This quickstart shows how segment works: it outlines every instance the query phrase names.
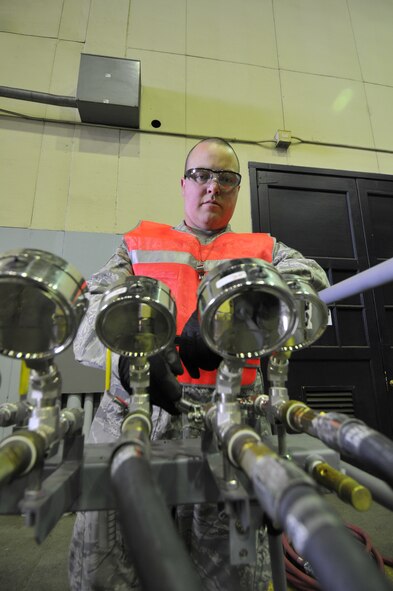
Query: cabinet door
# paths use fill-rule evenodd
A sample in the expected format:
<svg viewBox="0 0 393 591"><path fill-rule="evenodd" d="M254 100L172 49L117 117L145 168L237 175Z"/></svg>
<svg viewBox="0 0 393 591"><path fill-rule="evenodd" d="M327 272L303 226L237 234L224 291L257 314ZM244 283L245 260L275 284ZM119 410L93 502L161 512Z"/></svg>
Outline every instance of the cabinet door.
<svg viewBox="0 0 393 591"><path fill-rule="evenodd" d="M370 266L374 266L388 259L393 259L393 181L383 181L368 179L361 179L357 181L361 205ZM387 403L390 409L390 416L393 416L393 282L391 281L377 289L373 290L373 294L376 311L384 373L387 395Z"/></svg>
<svg viewBox="0 0 393 591"><path fill-rule="evenodd" d="M267 166L264 170L256 164L254 172L251 164L253 230L269 232L279 240L299 250L303 255L316 260L327 272L330 282L334 284L368 268L369 262L356 179L349 177L306 172L298 169L288 173L288 168ZM290 363L288 386L290 398L302 400L317 410L336 410L358 417L374 428L388 434L392 433L378 328L373 292L366 292L334 304L331 308L332 322L318 342L306 350L293 354Z"/></svg>

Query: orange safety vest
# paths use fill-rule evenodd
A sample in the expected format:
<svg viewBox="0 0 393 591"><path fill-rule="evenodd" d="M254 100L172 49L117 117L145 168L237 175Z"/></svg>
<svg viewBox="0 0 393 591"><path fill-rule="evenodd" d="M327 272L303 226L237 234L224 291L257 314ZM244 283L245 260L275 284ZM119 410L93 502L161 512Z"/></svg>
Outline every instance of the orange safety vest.
<svg viewBox="0 0 393 591"><path fill-rule="evenodd" d="M175 229L169 225L142 220L137 227L124 235L124 238L135 275L148 276L161 281L169 287L177 308L177 332L180 336L185 324L197 307L197 289L204 272L207 272L226 260L251 257L258 258L272 263L274 240L270 235L261 233L238 233L224 232L207 244L201 244L195 235ZM200 370L200 379L193 379L184 367L184 374L178 377L180 382L190 384L211 385L216 383L216 371ZM243 368L242 385L249 385L254 382L256 375L256 368ZM259 366L259 359L254 362Z"/></svg>

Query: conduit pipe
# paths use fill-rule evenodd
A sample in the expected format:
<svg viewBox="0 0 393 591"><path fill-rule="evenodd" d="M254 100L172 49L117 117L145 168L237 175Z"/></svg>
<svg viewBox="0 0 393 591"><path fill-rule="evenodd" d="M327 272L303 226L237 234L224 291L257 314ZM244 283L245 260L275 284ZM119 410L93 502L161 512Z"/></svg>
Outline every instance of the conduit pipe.
<svg viewBox="0 0 393 591"><path fill-rule="evenodd" d="M5 86L0 86L0 96L13 99L28 101L67 107L77 108L76 97L73 97L40 92L23 89L19 89Z"/></svg>

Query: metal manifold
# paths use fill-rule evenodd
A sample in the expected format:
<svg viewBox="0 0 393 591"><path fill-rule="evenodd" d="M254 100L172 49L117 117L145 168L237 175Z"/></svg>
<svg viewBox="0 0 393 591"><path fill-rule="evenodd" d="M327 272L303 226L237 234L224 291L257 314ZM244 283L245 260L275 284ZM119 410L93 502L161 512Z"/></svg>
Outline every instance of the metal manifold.
<svg viewBox="0 0 393 591"><path fill-rule="evenodd" d="M198 292L198 312L201 334L208 347L222 358L211 400L202 405L182 398L176 404L189 428L200 433L196 438L166 441L151 441L150 357L173 346L176 330L176 307L167 285L147 277L131 277L103 293L96 320L96 334L109 351L130 357L130 383L133 394L125 406L120 438L112 444L85 444L82 433L83 413L80 409L61 409L61 377L54 361L56 355L72 343L88 305L86 282L65 260L40 250L22 249L0 255L0 353L23 361L29 372L29 390L17 402L0 404L0 426L14 426L12 434L0 441L0 514L23 513L38 542L43 541L65 511L119 510L124 536L144 589L155 590L158 576L162 590L203 589L167 508L186 504L221 503L229 517L229 541L231 564L243 565L256 562L255 538L258 527L267 526L275 591L287 589L280 533L285 532L297 552L310 563L322 589L331 590L331 576L335 572L335 591L391 589L390 583L371 561L363 561L361 549L320 493L332 491L359 510L367 510L373 498L393 510L393 442L359 420L337 413L317 413L300 401L290 400L286 385L291 354L315 342L325 330L328 317L327 305L340 298L339 284L318 294L301 277L281 276L272 265L255 258L225 261L202 279ZM243 368L263 356L268 356L268 389L245 397L240 389ZM391 265L387 273L363 287L356 277L358 292L392 280ZM260 432L261 419L270 423L272 436ZM162 560L156 545L157 538L171 559ZM349 295L346 281L342 297Z"/></svg>

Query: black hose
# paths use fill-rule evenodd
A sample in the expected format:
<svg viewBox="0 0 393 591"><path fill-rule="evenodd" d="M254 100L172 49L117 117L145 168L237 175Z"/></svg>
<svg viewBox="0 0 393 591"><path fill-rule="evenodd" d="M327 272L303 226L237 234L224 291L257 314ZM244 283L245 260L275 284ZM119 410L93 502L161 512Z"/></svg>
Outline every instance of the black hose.
<svg viewBox="0 0 393 591"><path fill-rule="evenodd" d="M13 88L5 86L0 86L0 96L14 99L60 106L77 108L77 104L76 97L65 96L22 89Z"/></svg>
<svg viewBox="0 0 393 591"><path fill-rule="evenodd" d="M393 442L385 436L363 424L355 422L349 421L344 423L340 430L340 450L346 458L348 456L356 459L364 470L382 479L393 487Z"/></svg>
<svg viewBox="0 0 393 591"><path fill-rule="evenodd" d="M327 591L359 591L392 591L391 585L372 560L365 560L363 551L357 542L352 537L339 517L335 515L320 495L307 486L300 485L294 487L285 494L280 503L280 514L284 527L296 550L303 558L310 562L313 571L322 588Z"/></svg>
<svg viewBox="0 0 393 591"><path fill-rule="evenodd" d="M357 547L345 529L340 532L333 528L327 528L318 535L317 539L310 539L304 550L304 554L310 562L318 580L323 584L325 589L331 589L331 582L334 581L334 589L338 591L342 589L348 591L388 591L393 589L384 575L380 573L375 564L372 560L366 560L360 548Z"/></svg>
<svg viewBox="0 0 393 591"><path fill-rule="evenodd" d="M127 444L116 451L113 458L111 468L112 483L120 515L120 519L124 537L134 563L144 591L185 591L202 591L202 585L193 567L191 559L184 546L157 485L153 479L148 461L139 451L138 446Z"/></svg>

